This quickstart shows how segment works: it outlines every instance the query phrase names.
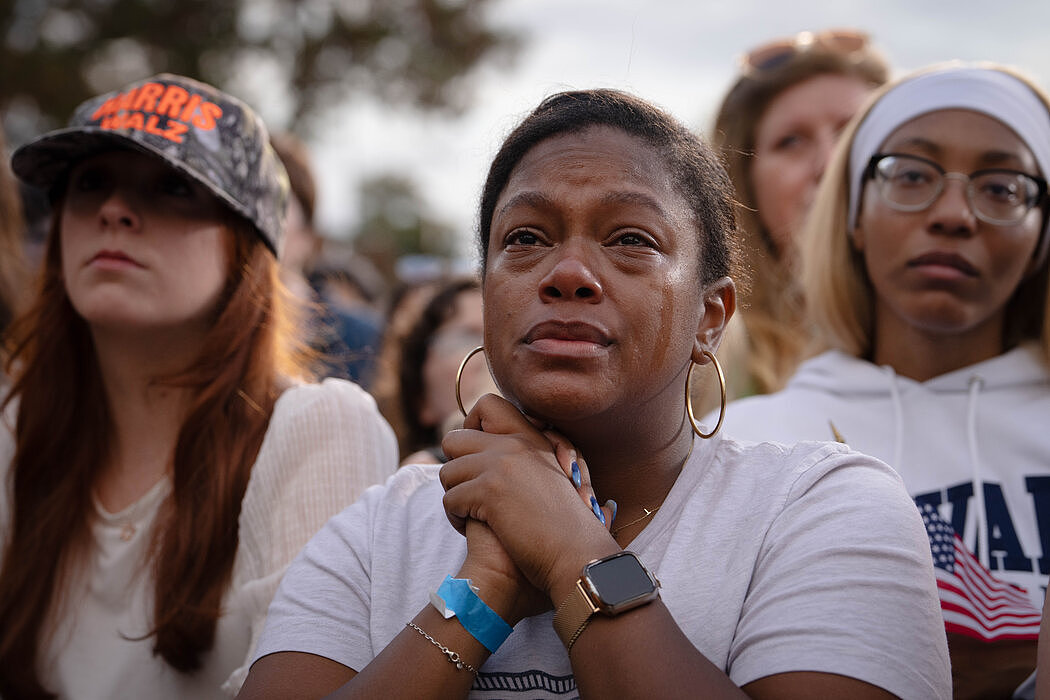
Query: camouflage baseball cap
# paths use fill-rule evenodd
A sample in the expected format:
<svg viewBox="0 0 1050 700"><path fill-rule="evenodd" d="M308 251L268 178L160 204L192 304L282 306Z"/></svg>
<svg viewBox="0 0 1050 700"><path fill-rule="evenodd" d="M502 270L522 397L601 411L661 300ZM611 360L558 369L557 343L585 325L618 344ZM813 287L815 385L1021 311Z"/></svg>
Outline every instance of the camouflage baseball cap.
<svg viewBox="0 0 1050 700"><path fill-rule="evenodd" d="M270 145L267 130L261 119L249 106L207 84L174 74L161 74L86 101L76 109L67 128L49 132L14 151L11 162L12 170L26 182L49 190L59 184L76 161L112 148L133 148L158 157L177 170L200 183L234 211L252 223L275 256L281 248L283 219L289 188L287 174Z"/></svg>

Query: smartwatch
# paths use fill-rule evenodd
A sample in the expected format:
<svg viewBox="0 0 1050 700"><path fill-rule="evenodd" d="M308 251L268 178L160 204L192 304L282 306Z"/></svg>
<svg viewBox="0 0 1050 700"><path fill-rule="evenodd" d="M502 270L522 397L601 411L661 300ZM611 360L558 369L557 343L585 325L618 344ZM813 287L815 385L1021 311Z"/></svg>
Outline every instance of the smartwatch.
<svg viewBox="0 0 1050 700"><path fill-rule="evenodd" d="M554 629L569 651L596 612L600 612L608 616L616 616L626 611L649 603L659 597L659 581L643 565L635 553L626 550L591 562L584 566L581 577L572 591L557 608L553 620Z"/></svg>

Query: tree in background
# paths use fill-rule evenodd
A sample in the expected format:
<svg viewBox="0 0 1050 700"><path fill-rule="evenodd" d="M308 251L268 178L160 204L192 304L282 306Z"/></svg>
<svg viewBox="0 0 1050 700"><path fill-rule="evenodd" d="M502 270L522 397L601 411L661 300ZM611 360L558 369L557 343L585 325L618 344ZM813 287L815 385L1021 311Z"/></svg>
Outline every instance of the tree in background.
<svg viewBox="0 0 1050 700"><path fill-rule="evenodd" d="M391 285L396 281L395 267L398 259L404 256L415 254L448 260L456 257L456 234L450 226L430 218L425 214L425 207L411 180L397 175L385 175L365 180L360 187L361 211L360 221L353 235L355 249L373 263Z"/></svg>
<svg viewBox="0 0 1050 700"><path fill-rule="evenodd" d="M468 76L482 61L512 58L519 42L515 35L488 27L485 13L489 0L10 0L0 4L0 105L11 142L20 143L36 133L61 125L81 100L163 70L192 76L226 89L258 107L276 128L308 132L311 121L361 90L390 103L428 110L461 111L470 99Z"/></svg>
<svg viewBox="0 0 1050 700"><path fill-rule="evenodd" d="M470 74L484 62L512 60L520 43L517 35L488 26L486 12L495 0L0 0L0 111L10 144L17 145L64 123L77 104L87 98L161 71L188 75L219 86L255 106L274 130L308 134L333 109L357 94L367 94L393 105L458 114L471 101ZM378 177L361 185L363 202L358 245L390 278L396 256L416 253L454 257L454 237L447 226L430 220L409 176Z"/></svg>

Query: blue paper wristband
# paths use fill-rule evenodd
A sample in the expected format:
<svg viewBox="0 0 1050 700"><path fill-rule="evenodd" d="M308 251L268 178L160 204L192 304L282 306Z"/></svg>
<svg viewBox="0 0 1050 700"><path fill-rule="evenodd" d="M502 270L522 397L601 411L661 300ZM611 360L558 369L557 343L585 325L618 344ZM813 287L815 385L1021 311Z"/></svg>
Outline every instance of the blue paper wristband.
<svg viewBox="0 0 1050 700"><path fill-rule="evenodd" d="M513 628L485 603L473 590L468 579L457 579L448 575L435 593L443 600L447 609L452 611L465 629L491 652L495 652L512 632Z"/></svg>

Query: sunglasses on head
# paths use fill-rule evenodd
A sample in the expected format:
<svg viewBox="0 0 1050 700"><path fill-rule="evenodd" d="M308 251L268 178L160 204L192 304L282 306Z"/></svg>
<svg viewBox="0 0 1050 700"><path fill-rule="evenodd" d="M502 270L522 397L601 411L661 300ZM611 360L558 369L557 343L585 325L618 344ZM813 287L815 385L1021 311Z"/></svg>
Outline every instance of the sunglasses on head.
<svg viewBox="0 0 1050 700"><path fill-rule="evenodd" d="M850 29L830 29L818 32L803 31L792 37L772 41L755 48L743 55L741 59L742 68L745 73L770 70L784 64L796 56L812 51L821 51L834 54L849 55L865 49L869 42L869 35L862 31Z"/></svg>

